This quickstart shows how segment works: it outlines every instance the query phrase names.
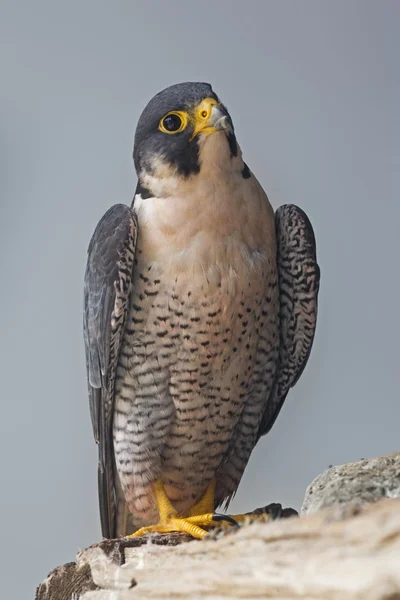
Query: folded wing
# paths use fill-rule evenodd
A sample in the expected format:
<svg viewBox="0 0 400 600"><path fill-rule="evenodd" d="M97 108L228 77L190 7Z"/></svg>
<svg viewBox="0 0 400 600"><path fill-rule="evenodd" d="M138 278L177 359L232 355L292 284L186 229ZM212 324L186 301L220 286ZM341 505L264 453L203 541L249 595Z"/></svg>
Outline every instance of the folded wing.
<svg viewBox="0 0 400 600"><path fill-rule="evenodd" d="M315 236L310 222L306 214L296 205L284 205L277 210L275 215L276 221L278 278L280 294L280 345L278 370L273 389L260 426L259 437L269 432L281 409L290 388L297 383L309 358L314 338L317 316L317 305L320 277L320 270L317 262Z"/></svg>
<svg viewBox="0 0 400 600"><path fill-rule="evenodd" d="M105 538L115 537L116 529L116 493L114 467L112 428L114 401L114 388L117 365L129 305L137 232L137 222L133 211L125 205L117 204L110 208L99 222L89 245L84 284L84 331L90 410L94 434L99 450L98 479L99 499L102 533Z"/></svg>

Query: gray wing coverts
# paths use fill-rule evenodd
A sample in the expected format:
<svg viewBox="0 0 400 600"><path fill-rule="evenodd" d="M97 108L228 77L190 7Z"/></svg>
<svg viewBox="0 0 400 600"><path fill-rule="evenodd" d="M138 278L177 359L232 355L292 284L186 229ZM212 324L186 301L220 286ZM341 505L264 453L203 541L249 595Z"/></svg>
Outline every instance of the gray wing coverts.
<svg viewBox="0 0 400 600"><path fill-rule="evenodd" d="M320 277L320 271L316 257L316 244L313 230L307 215L296 205L283 205L275 212L276 226L278 278L280 295L280 345L278 370L272 392L260 426L259 437L269 432L281 409L290 388L294 386L300 377L309 358L314 338L317 316L317 305Z"/></svg>
<svg viewBox="0 0 400 600"><path fill-rule="evenodd" d="M103 536L109 538L114 536L115 528L115 496L112 424L114 401L114 384L119 352L125 325L131 288L137 232L136 218L131 208L118 203L109 209L98 224L89 245L84 284L84 331L90 410L95 439L99 448L98 483L101 524Z"/></svg>

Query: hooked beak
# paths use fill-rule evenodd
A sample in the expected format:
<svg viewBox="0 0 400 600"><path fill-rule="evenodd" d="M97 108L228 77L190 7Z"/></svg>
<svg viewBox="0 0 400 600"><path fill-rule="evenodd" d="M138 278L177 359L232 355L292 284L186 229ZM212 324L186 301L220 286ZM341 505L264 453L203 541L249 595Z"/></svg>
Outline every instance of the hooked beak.
<svg viewBox="0 0 400 600"><path fill-rule="evenodd" d="M226 109L213 98L206 98L196 109L194 119L194 132L191 139L200 133L208 135L223 130L229 132L233 132L231 121Z"/></svg>
<svg viewBox="0 0 400 600"><path fill-rule="evenodd" d="M212 117L215 121L213 126L215 131L222 130L232 131L232 128L230 122L229 116L219 107L214 107L212 113Z"/></svg>

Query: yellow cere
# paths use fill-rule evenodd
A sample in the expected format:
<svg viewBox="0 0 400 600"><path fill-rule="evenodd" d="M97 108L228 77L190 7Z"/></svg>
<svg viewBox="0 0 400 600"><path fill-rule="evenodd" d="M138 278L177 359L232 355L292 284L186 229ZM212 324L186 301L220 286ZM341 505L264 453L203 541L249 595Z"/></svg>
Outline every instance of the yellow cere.
<svg viewBox="0 0 400 600"><path fill-rule="evenodd" d="M209 134L215 132L215 127L211 124L209 122L212 112L212 108L219 105L218 101L212 98L205 98L196 108L194 114L194 132L191 139L193 140L194 137L200 133L205 134Z"/></svg>
<svg viewBox="0 0 400 600"><path fill-rule="evenodd" d="M196 125L203 125L206 120L210 118L212 107L218 105L218 103L215 99L211 98L205 98L196 108L195 113L195 117Z"/></svg>

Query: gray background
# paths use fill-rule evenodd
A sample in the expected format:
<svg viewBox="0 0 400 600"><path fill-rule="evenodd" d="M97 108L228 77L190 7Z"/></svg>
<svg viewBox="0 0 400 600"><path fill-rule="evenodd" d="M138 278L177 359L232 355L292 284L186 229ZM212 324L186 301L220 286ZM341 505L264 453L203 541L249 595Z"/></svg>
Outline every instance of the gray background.
<svg viewBox="0 0 400 600"><path fill-rule="evenodd" d="M100 539L96 490L96 451L88 413L81 324L82 282L88 241L99 218L111 204L131 201L135 180L131 156L133 133L140 111L153 94L170 84L186 80L209 80L232 114L245 158L267 191L274 206L293 201L307 211L315 228L322 275L319 320L313 354L303 377L291 393L272 432L255 449L233 506L235 510L251 509L275 500L299 508L307 483L327 466L399 449L400 404L398 386L399 329L399 194L400 148L399 29L400 3L395 1L199 1L0 0L0 51L1 347L2 417L0 422L2 569L2 598L32 598L34 588L56 564L74 559L75 551ZM19 573L18 554L32 555L23 578Z"/></svg>

